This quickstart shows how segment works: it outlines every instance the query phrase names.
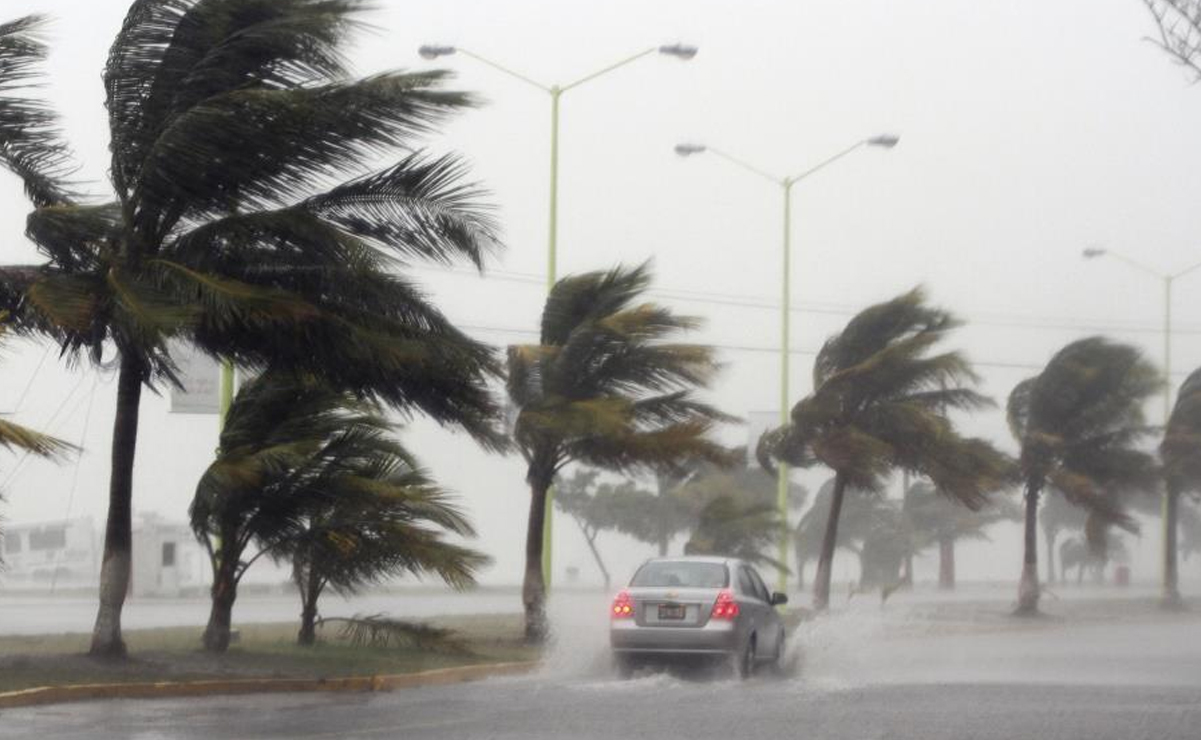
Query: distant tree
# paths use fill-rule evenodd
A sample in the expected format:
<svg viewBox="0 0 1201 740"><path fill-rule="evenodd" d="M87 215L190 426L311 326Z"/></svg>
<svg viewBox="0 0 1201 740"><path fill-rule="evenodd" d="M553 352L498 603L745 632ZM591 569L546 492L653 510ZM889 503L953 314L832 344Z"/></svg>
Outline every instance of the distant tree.
<svg viewBox="0 0 1201 740"><path fill-rule="evenodd" d="M1002 521L1020 521L1020 510L1005 498L996 497L986 506L978 510L969 509L943 495L932 485L922 480L911 485L903 504L903 525L909 536L909 546L915 554L931 546L937 546L939 555L939 589L954 590L956 578L955 544L965 539L987 539L987 529Z"/></svg>
<svg viewBox="0 0 1201 740"><path fill-rule="evenodd" d="M1201 506L1198 506L1198 502L1191 502L1187 499L1180 502L1179 518L1180 534L1179 552L1182 559L1188 561L1192 555L1201 553Z"/></svg>
<svg viewBox="0 0 1201 740"><path fill-rule="evenodd" d="M929 351L959 324L949 313L926 305L923 291L916 290L860 312L839 334L827 340L816 357L813 392L793 408L789 424L764 436L760 444L760 459L770 466L770 456L800 467L820 462L835 471L835 482L815 580L814 605L819 611L828 607L831 572L841 509L847 487L875 493L881 491L888 475L898 468L929 477L946 495L977 509L1011 476L1011 461L985 441L959 436L947 415L948 411L982 408L989 400L963 385L977 380L968 363L957 351L931 355Z"/></svg>
<svg viewBox="0 0 1201 740"><path fill-rule="evenodd" d="M1183 66L1198 79L1201 79L1201 0L1143 0L1155 20L1159 33L1158 45L1176 61Z"/></svg>
<svg viewBox="0 0 1201 740"><path fill-rule="evenodd" d="M787 564L778 562L772 550L779 540L782 525L777 502L778 490L776 477L763 469L736 465L727 466L701 465L689 479L678 488L678 495L691 513L690 538L686 545L686 552L733 556L789 571ZM789 483L788 511L798 511L806 503L807 491L799 484ZM741 448L733 450L736 459L744 461L746 450Z"/></svg>
<svg viewBox="0 0 1201 740"><path fill-rule="evenodd" d="M1093 548L1102 548L1104 533L1110 524L1135 532L1138 526L1126 512L1122 497L1129 492L1153 490L1157 477L1154 458L1137 447L1153 430L1144 425L1143 403L1159 386L1157 369L1144 360L1137 349L1096 337L1073 342L1056 353L1041 373L1016 385L1008 402L1009 425L1021 448L1020 463L1025 489L1024 557L1017 615L1037 614L1040 590L1037 569L1037 518L1040 495L1046 488L1089 512L1085 530Z"/></svg>
<svg viewBox="0 0 1201 740"><path fill-rule="evenodd" d="M881 516L880 509L892 506L882 494L848 488L842 506L837 536L836 547L853 553L860 561L862 572L864 564L863 558L864 544L871 534ZM793 533L798 588L804 589L804 572L806 565L819 559L825 531L828 524L835 481L832 477L822 485L812 505L800 519Z"/></svg>
<svg viewBox="0 0 1201 740"><path fill-rule="evenodd" d="M723 464L732 460L730 452L709 438L715 425L730 418L694 397L695 390L707 386L718 368L711 347L667 341L680 332L698 327L698 321L650 303L639 303L652 282L648 267L642 266L566 277L554 285L543 313L539 344L510 347L508 391L518 411L513 437L527 464L527 479L531 492L523 592L526 640L540 644L547 634L542 553L547 493L563 467L574 462L620 473L669 470L698 459Z"/></svg>
<svg viewBox="0 0 1201 740"><path fill-rule="evenodd" d="M1087 510L1073 504L1062 493L1052 492L1043 499L1039 518L1043 531L1047 556L1046 579L1049 584L1056 581L1055 553L1060 532L1083 532L1088 516Z"/></svg>
<svg viewBox="0 0 1201 740"><path fill-rule="evenodd" d="M103 80L108 117L111 194L98 202L84 201L64 181L68 158L48 109L21 95L41 46L31 42L29 19L0 28L0 151L0 162L21 177L35 209L27 220L27 235L45 258L40 264L0 266L0 309L10 309L16 332L46 335L61 345L64 357L115 367L117 375L107 522L91 654L106 657L125 656L120 619L130 580L134 471L142 391L179 382L171 351L173 341L193 344L205 353L254 370L272 367L307 372L345 389L464 429L494 448L502 442L491 427L496 408L487 384L501 373L492 350L457 330L397 269L408 260L467 261L480 265L495 243L493 223L458 159L412 153L417 138L474 103L470 95L442 90L445 72L389 72L353 79L344 50L367 5L357 0L133 0L106 59ZM370 172L382 156L404 154L383 170Z"/></svg>
<svg viewBox="0 0 1201 740"><path fill-rule="evenodd" d="M694 525L696 518L695 506L684 500L678 495L685 484L709 466L702 460L688 460L681 463L678 468L656 471L655 475L657 499L653 506L648 506L645 514L650 525L650 540L636 535L640 540L656 545L660 557L666 556L671 542L674 538Z"/></svg>
<svg viewBox="0 0 1201 740"><path fill-rule="evenodd" d="M486 560L479 554L443 540L444 534L470 535L472 531L460 512L421 470L389 432L391 427L376 405L303 376L269 372L243 386L229 412L217 457L201 477L191 508L191 527L209 554L213 571L212 608L204 636L205 649L222 653L229 645L232 611L239 583L250 566L263 555L292 561L302 596L302 643L312 640L317 601L326 586L345 592L390 575L432 572L457 587L470 584L474 570Z"/></svg>
<svg viewBox="0 0 1201 740"><path fill-rule="evenodd" d="M1201 368L1192 372L1181 386L1167 424L1160 447L1166 491L1166 497L1164 509L1166 542L1165 547L1166 558L1162 601L1165 607L1179 607L1181 603L1178 581L1178 515L1181 497L1187 494L1201 495Z"/></svg>
<svg viewBox="0 0 1201 740"><path fill-rule="evenodd" d="M600 472L595 470L580 469L570 478L560 477L554 497L554 504L576 522L603 578L606 590L611 587L611 575L596 544L597 537L601 531L633 528L636 532L643 532L647 529L642 514L655 506L657 497L654 493L638 489L632 481L626 481L619 484L597 483Z"/></svg>
<svg viewBox="0 0 1201 740"><path fill-rule="evenodd" d="M787 568L767 553L778 540L781 526L778 508L772 503L758 503L741 499L733 495L724 494L712 499L700 510L690 538L685 546L685 555L716 555L739 558L754 563Z"/></svg>

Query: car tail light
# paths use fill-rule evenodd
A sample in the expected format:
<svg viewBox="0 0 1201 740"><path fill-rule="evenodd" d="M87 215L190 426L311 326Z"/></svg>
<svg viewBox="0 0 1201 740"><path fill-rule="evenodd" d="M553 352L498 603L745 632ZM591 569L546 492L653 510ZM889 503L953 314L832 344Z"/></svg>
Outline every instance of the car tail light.
<svg viewBox="0 0 1201 740"><path fill-rule="evenodd" d="M711 613L711 618L721 620L733 620L739 615L740 611L739 606L731 590L724 589L719 592Z"/></svg>
<svg viewBox="0 0 1201 740"><path fill-rule="evenodd" d="M629 618L633 618L633 605L629 593L624 590L617 594L613 602L611 610L611 615L613 619Z"/></svg>

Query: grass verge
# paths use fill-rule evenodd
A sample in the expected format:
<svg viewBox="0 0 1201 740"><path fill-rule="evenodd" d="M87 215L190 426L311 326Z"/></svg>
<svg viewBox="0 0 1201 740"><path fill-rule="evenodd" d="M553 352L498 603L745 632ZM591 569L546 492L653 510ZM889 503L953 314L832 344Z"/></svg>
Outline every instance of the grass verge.
<svg viewBox="0 0 1201 740"><path fill-rule="evenodd" d="M223 655L213 655L200 650L201 627L132 630L125 633L131 659L121 662L94 660L85 655L91 636L78 634L0 637L0 692L45 686L77 684L260 678L326 678L407 673L466 665L531 660L537 657L536 651L522 644L522 622L519 614L442 617L425 620L430 624L454 630L467 648L467 652L437 652L407 647L355 646L341 639L335 626L323 628L316 647L296 646L296 623L241 625L237 642Z"/></svg>

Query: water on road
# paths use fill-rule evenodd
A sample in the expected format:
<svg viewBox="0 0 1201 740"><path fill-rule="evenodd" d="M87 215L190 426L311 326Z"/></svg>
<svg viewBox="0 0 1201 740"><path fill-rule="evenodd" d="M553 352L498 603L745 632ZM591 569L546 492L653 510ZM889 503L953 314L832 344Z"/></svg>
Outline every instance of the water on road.
<svg viewBox="0 0 1201 740"><path fill-rule="evenodd" d="M1197 740L1201 735L1201 620L1195 615L1161 615L1146 605L1079 603L1061 617L1021 622L1004 617L1004 603L928 602L901 599L882 608L878 602L849 603L834 615L802 625L792 637L787 669L747 681L701 680L687 674L649 673L624 682L611 677L605 645L606 599L577 595L553 604L558 637L541 670L530 676L382 694L266 696L142 702L101 702L6 711L0 724L0 737L184 739L283 738L617 738L848 738L981 739Z"/></svg>

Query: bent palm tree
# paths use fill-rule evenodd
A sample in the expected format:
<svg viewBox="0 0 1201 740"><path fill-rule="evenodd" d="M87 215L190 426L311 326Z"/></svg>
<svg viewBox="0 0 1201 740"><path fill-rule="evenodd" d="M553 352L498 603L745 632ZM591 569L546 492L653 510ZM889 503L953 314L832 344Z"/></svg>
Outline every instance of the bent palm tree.
<svg viewBox="0 0 1201 740"><path fill-rule="evenodd" d="M263 555L293 562L303 600L301 641L312 641L318 597L327 586L344 591L400 572L433 572L457 587L470 584L474 570L487 560L482 555L443 540L443 531L463 536L474 534L465 518L388 432L390 426L378 407L310 379L270 371L242 388L230 411L218 455L201 478L191 509L192 528L209 553L213 569L212 610L204 638L205 648L220 652L228 647L233 606L239 582L250 565ZM258 551L247 557L252 544Z"/></svg>
<svg viewBox="0 0 1201 740"><path fill-rule="evenodd" d="M958 323L949 313L926 305L923 292L919 289L866 309L853 318L841 333L825 341L814 363L814 391L792 408L790 423L765 435L760 441L759 458L767 467L774 458L799 467L821 462L835 472L830 509L823 537L814 589L814 607L820 611L828 607L831 570L844 495L848 487L879 494L894 467L929 477L943 494L975 509L983 505L991 493L1004 485L1011 473L1011 461L983 440L959 436L946 414L951 409L973 410L987 405L990 401L962 384L977 380L968 363L958 352L928 354Z"/></svg>
<svg viewBox="0 0 1201 740"><path fill-rule="evenodd" d="M685 460L700 459L726 464L733 456L708 437L715 424L729 417L694 398L693 389L706 386L718 368L710 348L698 345L670 343L664 340L681 331L695 328L699 322L650 303L637 303L650 284L650 270L643 266L631 269L619 268L564 278L553 287L543 312L540 344L509 347L508 391L518 411L513 437L528 465L527 479L531 492L523 589L526 640L536 643L546 638L545 583L542 571L543 532L548 491L560 470L572 461L603 469L622 472L676 468Z"/></svg>
<svg viewBox="0 0 1201 740"><path fill-rule="evenodd" d="M1037 569L1037 514L1041 491L1049 487L1089 513L1085 530L1091 544L1099 548L1106 529L1111 524L1136 532L1137 525L1125 512L1118 494L1152 490L1157 476L1153 457L1136 447L1152 430L1144 424L1143 403L1159 386L1157 371L1135 348L1095 337L1072 342L1055 354L1041 373L1018 384L1008 399L1008 419L1011 430L1020 446L1020 467L1025 489L1024 552L1017 615L1037 614L1040 592Z"/></svg>
<svg viewBox="0 0 1201 740"><path fill-rule="evenodd" d="M320 595L328 588L343 594L353 593L362 587L405 574L435 576L457 590L474 585L476 572L492 560L480 552L447 541L445 536L474 537L475 531L463 513L417 464L397 442L369 451L326 486L326 494L307 514L297 535L288 539L275 557L289 557L302 603L299 645L314 644Z"/></svg>
<svg viewBox="0 0 1201 740"><path fill-rule="evenodd" d="M1201 493L1201 368L1190 374L1182 385L1168 422L1160 448L1166 490L1165 509L1165 570L1163 604L1168 608L1181 606L1178 582L1178 522L1179 500L1184 493Z"/></svg>
<svg viewBox="0 0 1201 740"><path fill-rule="evenodd" d="M142 388L176 382L169 341L191 342L207 353L253 369L272 367L308 372L341 389L464 428L491 447L501 445L489 422L496 410L485 383L501 371L490 349L458 332L396 268L408 259L469 260L479 265L494 239L491 221L476 204L478 191L462 183L463 167L455 158L410 155L383 171L363 175L365 163L402 147L472 101L467 95L439 90L444 73L388 73L351 80L342 51L364 3L350 0L134 0L110 51L103 77L110 128L112 202L80 203L54 178L62 150L47 133L24 148L0 147L8 167L24 178L37 210L28 218L27 233L48 260L41 265L0 268L0 309L11 309L16 331L48 334L70 355L109 356L119 369L109 497L99 608L90 651L95 655L125 655L119 620L130 577L132 481ZM46 111L9 102L1 109L38 125ZM340 176L355 179L321 191Z"/></svg>

